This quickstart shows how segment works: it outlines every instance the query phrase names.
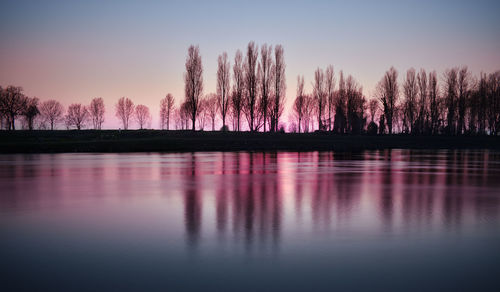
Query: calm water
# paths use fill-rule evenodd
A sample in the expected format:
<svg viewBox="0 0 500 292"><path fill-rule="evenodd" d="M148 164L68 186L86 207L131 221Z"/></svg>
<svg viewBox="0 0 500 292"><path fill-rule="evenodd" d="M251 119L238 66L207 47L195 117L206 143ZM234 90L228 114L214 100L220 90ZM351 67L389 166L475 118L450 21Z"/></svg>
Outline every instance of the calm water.
<svg viewBox="0 0 500 292"><path fill-rule="evenodd" d="M0 155L0 285L8 290L65 291L77 290L116 291L190 290L209 291L319 291L388 290L443 291L500 291L500 152L484 151L425 151L390 150L348 154L326 152L294 153L285 152L273 153L98 154Z"/></svg>

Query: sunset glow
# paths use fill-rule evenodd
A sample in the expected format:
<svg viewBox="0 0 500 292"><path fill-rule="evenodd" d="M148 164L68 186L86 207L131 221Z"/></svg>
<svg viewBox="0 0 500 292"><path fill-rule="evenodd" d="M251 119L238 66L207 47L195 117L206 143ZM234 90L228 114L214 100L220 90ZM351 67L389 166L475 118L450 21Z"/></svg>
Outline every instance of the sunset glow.
<svg viewBox="0 0 500 292"><path fill-rule="evenodd" d="M119 128L120 124L114 113L114 105L122 95L149 107L153 118L151 127L159 128L159 102L168 93L173 93L177 107L184 98L183 75L187 49L191 44L199 45L204 68L204 94L216 91L217 55L227 51L232 66L236 49L244 51L249 40L258 44L283 45L286 65L286 107L282 119L287 123L290 109L295 96L297 75L305 75L305 91L311 92L314 70L332 64L337 75L341 69L346 74L352 74L361 85L367 98L372 98L376 83L391 65L402 73L411 67L437 71L439 76L449 67L467 65L473 74L494 72L500 68L500 19L498 15L500 5L498 1L235 1L153 1L147 3L128 1L83 1L79 2L50 1L3 1L0 17L0 84L22 86L27 96L38 96L41 100L54 99L61 101L66 108L73 102L89 103L93 97L104 97L106 108L105 128Z"/></svg>

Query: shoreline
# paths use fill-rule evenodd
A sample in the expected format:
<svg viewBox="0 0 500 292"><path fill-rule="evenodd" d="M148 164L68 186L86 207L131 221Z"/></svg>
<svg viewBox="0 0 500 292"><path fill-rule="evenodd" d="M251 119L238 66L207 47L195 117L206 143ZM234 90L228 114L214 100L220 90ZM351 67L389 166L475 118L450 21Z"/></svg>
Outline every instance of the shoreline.
<svg viewBox="0 0 500 292"><path fill-rule="evenodd" d="M500 150L500 136L448 136L444 135L428 136L417 136L405 134L381 135L342 135L325 132L305 133L282 133L198 131L194 132L187 130L89 130L36 130L32 131L22 130L15 131L0 131L0 153L59 153L100 152L106 153L117 152L183 152L206 151L351 151L397 149L484 149Z"/></svg>

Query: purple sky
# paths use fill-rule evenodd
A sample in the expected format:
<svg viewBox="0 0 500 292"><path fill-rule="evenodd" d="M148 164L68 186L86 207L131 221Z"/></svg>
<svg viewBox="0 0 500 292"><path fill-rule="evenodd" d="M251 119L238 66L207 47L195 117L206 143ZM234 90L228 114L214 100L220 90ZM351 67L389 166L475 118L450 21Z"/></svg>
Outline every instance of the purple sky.
<svg viewBox="0 0 500 292"><path fill-rule="evenodd" d="M0 85L22 85L26 94L45 100L51 98L59 100L66 106L74 102L89 103L92 97L104 97L107 109L105 127L119 127L118 121L114 116L114 104L122 96L131 97L135 103L149 106L153 115L152 127L158 127L158 114L159 100L169 92L175 96L177 104L184 98L182 78L187 49L190 44L199 44L203 60L206 93L215 91L216 61L219 54L226 50L232 62L237 48L244 50L248 42L282 44L285 50L287 85L287 110L295 97L297 74L305 75L306 89L310 92L314 69L332 64L337 74L339 70L352 74L363 87L365 95L370 98L376 83L390 66L395 66L402 76L409 67L435 70L440 74L448 67L468 65L473 74L500 70L500 1L239 1L102 1L2 1L0 12ZM285 123L288 119L287 111L283 117Z"/></svg>

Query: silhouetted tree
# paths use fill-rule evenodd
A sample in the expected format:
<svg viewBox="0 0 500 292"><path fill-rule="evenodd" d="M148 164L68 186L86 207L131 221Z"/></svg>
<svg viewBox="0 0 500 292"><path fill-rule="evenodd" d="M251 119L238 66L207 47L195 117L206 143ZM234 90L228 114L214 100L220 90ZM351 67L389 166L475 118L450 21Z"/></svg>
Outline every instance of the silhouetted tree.
<svg viewBox="0 0 500 292"><path fill-rule="evenodd" d="M35 97L31 98L28 97L26 100L26 105L25 109L22 113L26 121L29 130L33 130L34 128L34 123L35 117L39 115L40 113L38 106L39 99Z"/></svg>
<svg viewBox="0 0 500 292"><path fill-rule="evenodd" d="M221 55L219 55L218 60L217 83L217 94L219 98L215 101L219 106L211 106L211 108L216 108L220 109L222 120L223 128L226 124L226 116L228 112L230 103L230 65L226 51ZM212 118L212 131L214 126L215 118Z"/></svg>
<svg viewBox="0 0 500 292"><path fill-rule="evenodd" d="M425 69L421 69L417 76L418 94L418 110L416 119L417 125L417 133L424 133L426 127L429 121L428 98L428 94L427 77Z"/></svg>
<svg viewBox="0 0 500 292"><path fill-rule="evenodd" d="M220 95L215 94L211 93L212 94L208 94L205 100L205 105L204 107L207 114L210 119L212 127L212 131L216 130L215 129L215 120L220 107L221 103L219 103L220 99ZM223 129L225 125L223 123ZM229 96L226 97L229 98Z"/></svg>
<svg viewBox="0 0 500 292"><path fill-rule="evenodd" d="M368 125L367 130L367 134L372 135L376 135L378 132L378 125L373 121L371 121Z"/></svg>
<svg viewBox="0 0 500 292"><path fill-rule="evenodd" d="M278 131L279 123L279 119L281 116L284 109L285 96L286 92L286 82L285 71L284 50L281 45L276 45L274 52L274 63L272 67L272 71L274 87L274 96L272 104L271 117L271 129L276 132Z"/></svg>
<svg viewBox="0 0 500 292"><path fill-rule="evenodd" d="M457 98L457 88L458 84L457 80L458 74L458 68L453 68L448 70L444 74L444 85L445 99L447 111L446 122L447 120L446 132L449 134L456 134L456 120Z"/></svg>
<svg viewBox="0 0 500 292"><path fill-rule="evenodd" d="M135 107L135 118L141 130L149 124L151 120L151 115L148 107L144 105L140 104Z"/></svg>
<svg viewBox="0 0 500 292"><path fill-rule="evenodd" d="M488 104L489 104L487 113L489 124L491 134L498 135L500 128L500 71L495 72L489 75L488 90L489 94L488 95Z"/></svg>
<svg viewBox="0 0 500 292"><path fill-rule="evenodd" d="M478 113L477 117L478 123L478 133L481 134L485 134L486 132L486 125L487 117L486 119L487 107L487 98L488 90L487 77L485 73L481 73L477 91Z"/></svg>
<svg viewBox="0 0 500 292"><path fill-rule="evenodd" d="M332 65L329 65L326 70L325 77L325 84L327 100L328 123L328 130L332 132L332 115L334 110L335 104L335 82L334 69Z"/></svg>
<svg viewBox="0 0 500 292"><path fill-rule="evenodd" d="M244 69L245 91L244 105L243 110L247 119L249 130L253 132L256 130L256 115L258 114L257 107L257 89L258 85L257 72L257 67L258 49L254 42L250 42L247 47L247 51L245 61Z"/></svg>
<svg viewBox="0 0 500 292"><path fill-rule="evenodd" d="M60 102L59 102L55 100L49 100L41 103L40 110L41 115L44 122L48 122L50 124L50 128L52 131L57 124L57 123L62 120L64 109Z"/></svg>
<svg viewBox="0 0 500 292"><path fill-rule="evenodd" d="M381 81L377 84L377 91L378 97L381 102L382 103L385 121L387 124L389 134L393 134L393 119L394 113L398 99L399 95L399 89L397 81L398 74L395 68L391 67L385 74ZM380 123L380 128L382 125Z"/></svg>
<svg viewBox="0 0 500 292"><path fill-rule="evenodd" d="M7 120L7 130L15 130L15 120L18 116L22 115L26 108L27 102L27 97L23 93L22 87L12 86L12 85L7 87L1 91L0 104L0 112L3 113Z"/></svg>
<svg viewBox="0 0 500 292"><path fill-rule="evenodd" d="M4 90L2 86L0 86L0 129L4 129L3 128L7 129L7 116L2 107L4 96Z"/></svg>
<svg viewBox="0 0 500 292"><path fill-rule="evenodd" d="M191 115L189 103L185 101L181 106L179 110L180 120L182 121L182 125L181 129L186 129L186 131L189 127L189 121L191 117L189 116Z"/></svg>
<svg viewBox="0 0 500 292"><path fill-rule="evenodd" d="M202 95L203 89L203 78L202 74L203 72L202 61L201 56L199 52L199 47L191 45L188 49L188 55L185 63L186 71L184 75L185 83L185 89L186 105L189 110L192 123L192 130L195 131L195 124L196 118L198 114L198 110L200 103L200 99Z"/></svg>
<svg viewBox="0 0 500 292"><path fill-rule="evenodd" d="M207 122L209 118L208 109L209 105L207 104L211 101L209 101L209 96L216 95L212 93L201 99L200 102L198 111L197 118L198 129L203 131ZM217 96L215 100L216 105L217 103Z"/></svg>
<svg viewBox="0 0 500 292"><path fill-rule="evenodd" d="M295 116L297 120L298 130L299 134L301 131L301 126L305 111L306 111L306 98L304 92L304 80L303 76L297 76L297 94L296 98L294 102L293 109Z"/></svg>
<svg viewBox="0 0 500 292"><path fill-rule="evenodd" d="M465 122L467 106L467 101L469 100L470 88L469 90L470 79L470 75L468 71L467 67L462 67L459 72L458 77L458 111L457 130L457 134L462 134L466 131Z"/></svg>
<svg viewBox="0 0 500 292"><path fill-rule="evenodd" d="M379 121L379 125L378 130L379 130L379 134L383 134L387 133L385 131L386 127L385 122L385 116L386 115L382 114L381 113Z"/></svg>
<svg viewBox="0 0 500 292"><path fill-rule="evenodd" d="M129 98L123 97L121 98L120 98L115 106L115 115L121 120L124 130L128 130L129 126L129 122L134 113L134 104Z"/></svg>
<svg viewBox="0 0 500 292"><path fill-rule="evenodd" d="M345 82L342 69L339 74L339 88L336 94L335 103L335 113L334 128L334 132L342 134L345 133L346 127L347 118L346 116L347 112L346 105L346 95Z"/></svg>
<svg viewBox="0 0 500 292"><path fill-rule="evenodd" d="M369 103L369 109L371 120L371 122L374 122L375 118L376 115L379 109L379 103L377 99L371 99Z"/></svg>
<svg viewBox="0 0 500 292"><path fill-rule="evenodd" d="M429 73L429 79L428 77L429 87L429 94L430 116L430 131L432 134L436 134L438 130L439 114L439 90L437 78L437 75L435 71Z"/></svg>
<svg viewBox="0 0 500 292"><path fill-rule="evenodd" d="M89 111L92 121L94 129L101 130L104 120L105 108L104 101L102 97L98 97L100 98L93 98L91 102L89 107Z"/></svg>
<svg viewBox="0 0 500 292"><path fill-rule="evenodd" d="M318 125L318 130L324 130L323 119L326 102L324 74L323 69L318 68L315 72L315 77L313 87L313 94L316 101L316 105Z"/></svg>
<svg viewBox="0 0 500 292"><path fill-rule="evenodd" d="M233 68L233 92L231 102L231 106L233 115L236 122L236 130L240 132L240 122L241 114L244 104L245 80L243 60L242 54L240 50L237 50L235 57Z"/></svg>
<svg viewBox="0 0 500 292"><path fill-rule="evenodd" d="M165 129L165 125L166 125L166 129L169 130L170 120L173 111L174 105L174 98L172 94L168 93L165 98L163 98L160 102L160 125L162 130Z"/></svg>
<svg viewBox="0 0 500 292"><path fill-rule="evenodd" d="M312 131L313 129L313 116L316 106L316 100L313 96L306 94L304 97L305 103L303 119L303 123L302 127L304 132L309 132L309 131L310 126Z"/></svg>
<svg viewBox="0 0 500 292"><path fill-rule="evenodd" d="M263 131L265 132L269 117L269 112L271 108L270 103L270 92L272 87L273 77L273 71L272 46L267 46L267 44L263 44L261 48L261 52L260 61L258 65L258 74L260 94L259 107L259 115L262 116L263 124Z"/></svg>
<svg viewBox="0 0 500 292"><path fill-rule="evenodd" d="M186 102L183 102L180 106L179 108L174 110L175 125L176 129L184 130L189 128L189 124L190 116L189 110L186 104Z"/></svg>
<svg viewBox="0 0 500 292"><path fill-rule="evenodd" d="M403 102L403 113L405 122L403 126L405 132L410 133L410 132L414 133L414 126L416 118L417 110L417 101L418 87L415 69L412 68L407 71L406 77L403 84L403 90L405 99Z"/></svg>
<svg viewBox="0 0 500 292"><path fill-rule="evenodd" d="M347 129L349 133L357 134L361 133L364 129L366 123L366 119L364 115L366 104L366 100L362 93L362 89L351 75L349 75L346 81L347 112Z"/></svg>
<svg viewBox="0 0 500 292"><path fill-rule="evenodd" d="M74 126L77 130L81 130L86 124L89 118L89 113L86 107L81 104L77 103L73 104L71 104L68 108L68 110L65 118L68 128Z"/></svg>
<svg viewBox="0 0 500 292"><path fill-rule="evenodd" d="M488 119L490 127L491 134L498 135L500 128L500 71L490 74L489 81L489 85L488 89L490 93L488 99L489 106L488 109Z"/></svg>

